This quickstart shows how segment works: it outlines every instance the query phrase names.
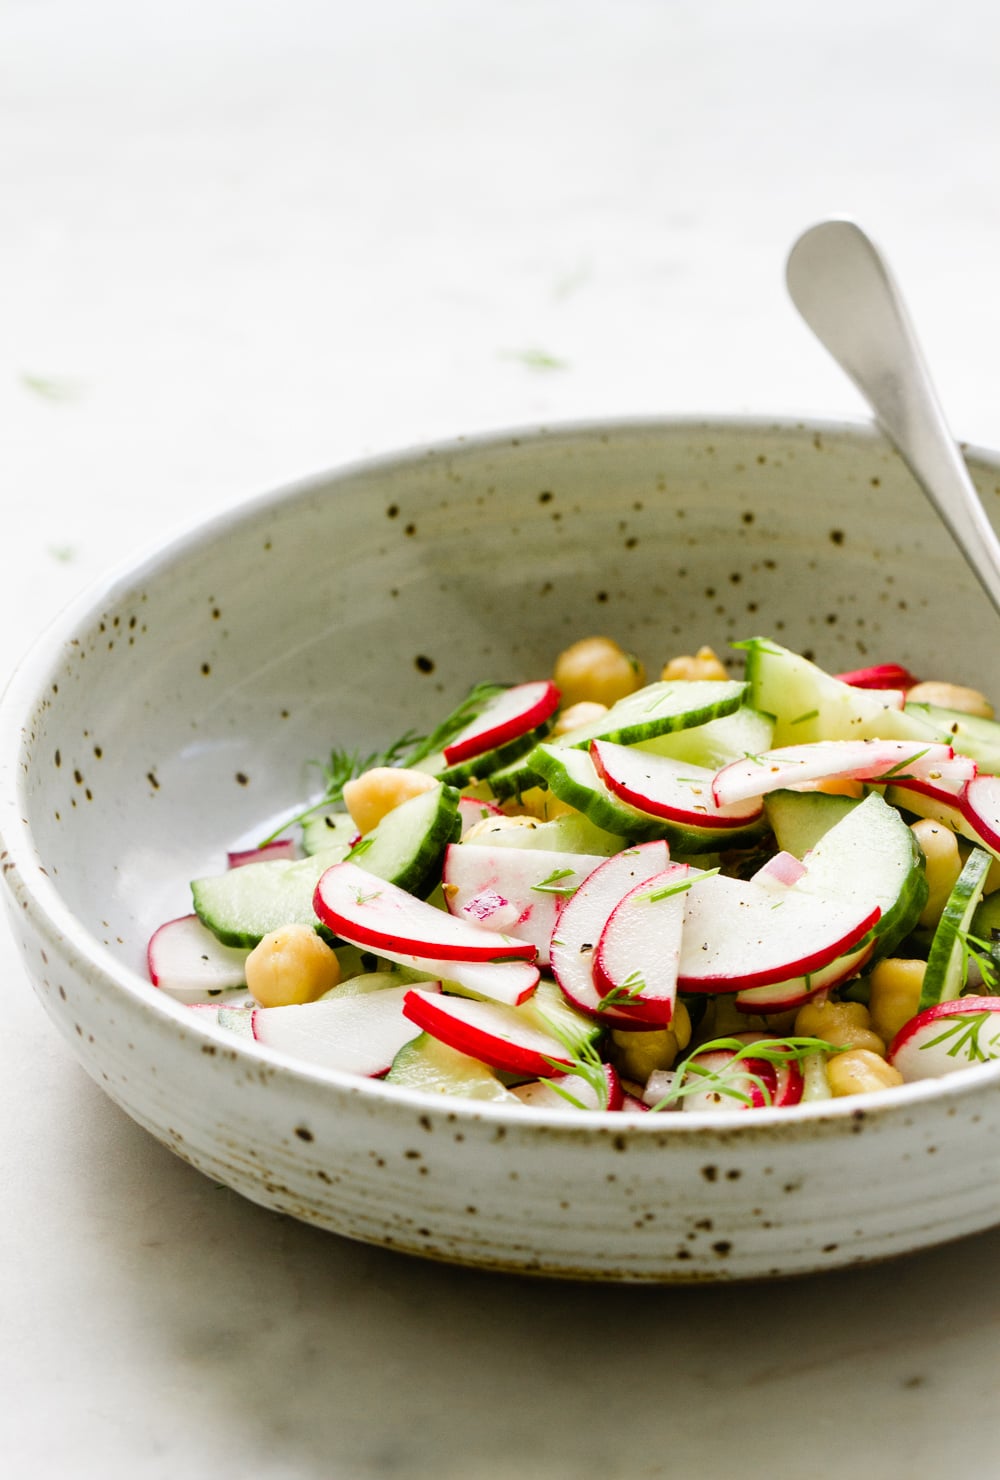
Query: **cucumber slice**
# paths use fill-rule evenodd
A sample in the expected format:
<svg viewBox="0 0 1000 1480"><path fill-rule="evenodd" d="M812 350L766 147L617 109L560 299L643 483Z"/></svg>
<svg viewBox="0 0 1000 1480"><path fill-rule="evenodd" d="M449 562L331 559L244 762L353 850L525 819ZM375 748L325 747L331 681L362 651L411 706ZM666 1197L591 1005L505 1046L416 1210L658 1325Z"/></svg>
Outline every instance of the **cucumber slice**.
<svg viewBox="0 0 1000 1480"><path fill-rule="evenodd" d="M773 717L744 705L732 713L692 728L667 733L639 743L638 748L716 770L731 762L762 753L772 747L774 724Z"/></svg>
<svg viewBox="0 0 1000 1480"><path fill-rule="evenodd" d="M666 733L701 726L740 709L749 686L743 681L661 681L646 686L618 702L597 720L561 735L556 743L559 747L586 748L592 739L602 739L622 744L646 742Z"/></svg>
<svg viewBox="0 0 1000 1480"><path fill-rule="evenodd" d="M936 741L949 739L928 718L892 707L874 690L863 690L843 683L807 659L767 639L755 638L733 645L746 650L746 676L750 686L749 704L775 717L773 747L824 740L876 738Z"/></svg>
<svg viewBox="0 0 1000 1480"><path fill-rule="evenodd" d="M857 897L862 904L878 903L882 914L867 936L857 943L856 949L875 939L877 956L890 955L897 944L913 929L926 902L928 890L923 865L923 855L915 836L896 810L874 792L857 805L819 839L809 854L806 876L795 887L837 898Z"/></svg>
<svg viewBox="0 0 1000 1480"><path fill-rule="evenodd" d="M468 793L499 802L519 797L526 791L540 784L541 778L531 768L529 762L531 751L494 770L480 782L462 789Z"/></svg>
<svg viewBox="0 0 1000 1480"><path fill-rule="evenodd" d="M315 814L302 823L302 846L305 853L310 856L342 846L344 858L350 849L351 840L357 836L358 828L347 811Z"/></svg>
<svg viewBox="0 0 1000 1480"><path fill-rule="evenodd" d="M252 948L268 933L288 924L302 923L316 928L319 924L312 908L312 897L320 877L326 869L343 858L342 848L334 848L328 853L321 853L293 862L279 860L246 865L219 875L196 879L191 886L195 913L223 944Z"/></svg>
<svg viewBox="0 0 1000 1480"><path fill-rule="evenodd" d="M385 1079L385 1083L400 1085L425 1092L458 1096L480 1100L517 1103L516 1098L502 1083L493 1071L478 1060L451 1048L427 1033L421 1033L398 1052Z"/></svg>
<svg viewBox="0 0 1000 1480"><path fill-rule="evenodd" d="M427 766L437 778L446 784L460 788L486 779L526 757L533 749L550 731L551 725L547 723L500 746L482 753L466 761L449 766L441 753L439 766L436 758L430 758Z"/></svg>
<svg viewBox="0 0 1000 1480"><path fill-rule="evenodd" d="M546 821L537 820L530 826L513 827L500 825L494 829L486 828L475 836L464 840L463 846L499 846L594 855L600 857L610 857L622 850L625 845L624 836L605 831L580 812L565 813Z"/></svg>
<svg viewBox="0 0 1000 1480"><path fill-rule="evenodd" d="M800 860L829 831L860 804L860 799L817 792L796 792L788 790L779 790L765 797L765 812L780 849L790 853Z"/></svg>
<svg viewBox="0 0 1000 1480"><path fill-rule="evenodd" d="M274 861L248 865L192 882L193 908L205 925L225 944L253 947L268 933L292 922L320 928L311 903L320 876L333 864L343 860L343 845L295 862ZM445 846L459 836L458 791L440 785L405 802L390 812L353 851L352 858L366 871L412 893L422 893L433 885Z"/></svg>
<svg viewBox="0 0 1000 1480"><path fill-rule="evenodd" d="M992 863L992 854L976 847L969 855L949 897L933 937L926 967L918 1010L923 1011L939 1002L959 997L965 985L965 953L963 937L967 934L981 900L986 878Z"/></svg>
<svg viewBox="0 0 1000 1480"><path fill-rule="evenodd" d="M555 795L584 814L596 827L632 842L640 842L667 839L672 849L693 856L720 849L728 850L746 847L761 835L765 827L763 819L744 828L706 829L691 827L648 815L615 796L599 777L587 751L542 744L532 754L532 762Z"/></svg>
<svg viewBox="0 0 1000 1480"><path fill-rule="evenodd" d="M587 751L542 744L532 752L532 765L556 796L582 813L598 828L633 841L652 841L667 836L668 826L664 820L650 817L614 796L601 780Z"/></svg>
<svg viewBox="0 0 1000 1480"><path fill-rule="evenodd" d="M969 756L976 761L980 771L987 774L1000 774L1000 722L960 711L924 703L906 703L905 711L940 729L953 746L956 751Z"/></svg>
<svg viewBox="0 0 1000 1480"><path fill-rule="evenodd" d="M982 940L993 941L993 930L1000 932L1000 891L996 891L983 897L976 909L971 926L971 934Z"/></svg>
<svg viewBox="0 0 1000 1480"><path fill-rule="evenodd" d="M460 837L459 792L453 788L443 784L409 799L388 813L378 825L360 841L350 854L351 860L370 873L411 893L423 897L436 884L445 847Z"/></svg>

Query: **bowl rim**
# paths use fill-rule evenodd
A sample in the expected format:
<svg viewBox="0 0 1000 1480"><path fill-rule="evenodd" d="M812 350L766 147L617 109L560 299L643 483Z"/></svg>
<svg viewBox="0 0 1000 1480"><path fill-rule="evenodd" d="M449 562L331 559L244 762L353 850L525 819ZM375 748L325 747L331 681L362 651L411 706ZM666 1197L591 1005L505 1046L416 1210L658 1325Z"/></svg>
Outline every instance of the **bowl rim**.
<svg viewBox="0 0 1000 1480"><path fill-rule="evenodd" d="M155 1024L171 1023L201 1041L208 1039L233 1051L234 1063L244 1059L282 1069L303 1087L404 1106L426 1115L432 1109L466 1121L500 1122L509 1127L544 1126L549 1134L565 1136L621 1133L703 1139L710 1131L745 1141L791 1123L834 1130L849 1128L860 1119L894 1120L926 1100L952 1101L1000 1084L1000 1063L970 1066L943 1077L911 1082L895 1089L786 1107L762 1108L747 1116L698 1111L657 1115L641 1112L563 1111L438 1095L303 1062L222 1029L154 987L139 971L118 960L77 918L43 868L20 797L25 769L18 759L26 727L52 683L52 673L72 635L123 594L182 558L193 547L212 542L268 509L313 496L356 478L391 474L412 464L566 439L585 439L646 431L685 434L737 431L750 435L817 435L861 448L893 452L892 446L870 419L725 414L686 415L598 417L487 430L360 457L259 492L203 519L196 517L126 557L92 581L51 619L18 661L0 696L0 851L5 879L41 935L65 955L84 980L96 972ZM960 443L962 455L1000 475L1000 451Z"/></svg>

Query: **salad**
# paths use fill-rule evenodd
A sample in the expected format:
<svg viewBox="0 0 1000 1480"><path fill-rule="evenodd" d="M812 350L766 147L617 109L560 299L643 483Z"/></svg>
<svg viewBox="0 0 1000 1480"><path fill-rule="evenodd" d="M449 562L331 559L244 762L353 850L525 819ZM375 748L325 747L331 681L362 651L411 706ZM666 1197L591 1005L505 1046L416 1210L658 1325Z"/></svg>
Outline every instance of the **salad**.
<svg viewBox="0 0 1000 1480"><path fill-rule="evenodd" d="M477 685L429 736L408 732L378 755L332 751L319 798L256 848L230 853L225 870L192 882L193 911L160 926L148 944L151 983L228 1029L301 1061L446 1095L561 1111L737 1113L880 1091L1000 1058L1000 726L983 694L948 683L924 683L894 663L834 675L770 639L737 642L745 671L736 679L710 649L670 661L650 683L640 662L608 638L583 639L558 657L552 677Z"/></svg>

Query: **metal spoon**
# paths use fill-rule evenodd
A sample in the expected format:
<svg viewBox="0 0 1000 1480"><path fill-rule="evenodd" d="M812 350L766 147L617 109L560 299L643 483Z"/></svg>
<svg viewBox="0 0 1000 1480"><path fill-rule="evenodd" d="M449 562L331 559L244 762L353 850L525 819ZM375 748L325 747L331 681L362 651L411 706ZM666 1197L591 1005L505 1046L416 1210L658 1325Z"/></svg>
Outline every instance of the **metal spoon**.
<svg viewBox="0 0 1000 1480"><path fill-rule="evenodd" d="M808 229L794 245L787 260L786 279L791 296L802 317L866 398L877 419L949 529L998 613L1000 609L1000 546L947 425L897 285L881 253L857 224L848 220L830 220Z"/></svg>

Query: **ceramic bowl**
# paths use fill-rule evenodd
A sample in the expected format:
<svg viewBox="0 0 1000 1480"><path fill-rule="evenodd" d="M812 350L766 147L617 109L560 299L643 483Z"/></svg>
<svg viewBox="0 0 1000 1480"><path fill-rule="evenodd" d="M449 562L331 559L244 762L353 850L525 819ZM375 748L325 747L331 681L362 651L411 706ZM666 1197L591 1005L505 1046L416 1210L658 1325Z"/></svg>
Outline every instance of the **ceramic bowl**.
<svg viewBox="0 0 1000 1480"><path fill-rule="evenodd" d="M996 1146L1000 1123L1000 1064L884 1094L740 1117L555 1115L447 1100L302 1066L221 1031L149 987L143 949L154 925L189 908L188 879L223 866L225 848L302 799L306 760L339 745L377 744L440 717L475 679L545 675L560 648L581 634L609 633L643 654L653 672L667 655L762 632L836 669L892 659L921 673L1000 691L993 613L901 463L871 429L836 424L657 420L599 424L462 441L354 466L246 505L139 561L64 614L13 678L0 711L3 861L12 923L34 988L87 1071L125 1111L181 1157L255 1201L340 1234L425 1256L498 1269L605 1280L704 1281L791 1274L892 1255L984 1228L998 1219ZM1000 491L1000 458L975 455L971 467L992 514Z"/></svg>

